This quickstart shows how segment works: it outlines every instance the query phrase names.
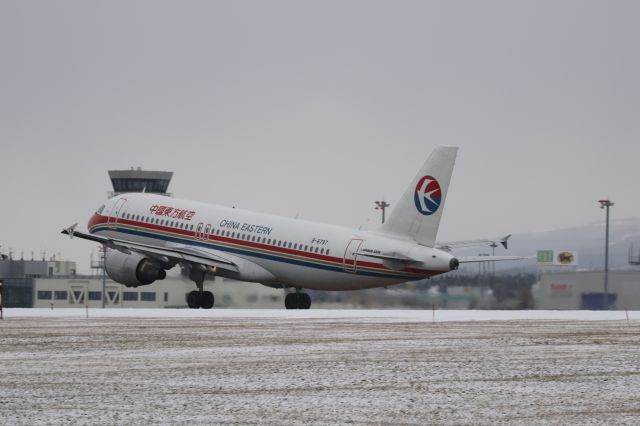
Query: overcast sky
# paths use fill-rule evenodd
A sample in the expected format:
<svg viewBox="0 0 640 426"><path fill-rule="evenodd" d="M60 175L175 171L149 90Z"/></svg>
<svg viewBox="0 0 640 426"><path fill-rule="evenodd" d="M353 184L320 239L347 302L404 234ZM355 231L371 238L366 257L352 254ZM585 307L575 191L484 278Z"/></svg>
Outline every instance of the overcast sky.
<svg viewBox="0 0 640 426"><path fill-rule="evenodd" d="M3 251L60 253L86 267L92 243L62 238L59 229L78 221L83 229L91 213L103 202L110 187L107 170L134 167L175 172L170 189L176 196L343 225L370 228L380 220L372 201L384 198L393 205L436 144L461 146L438 239L445 240L490 237L509 233L547 230L604 219L596 200L609 196L615 203L613 218L640 216L640 2L634 1L315 1L14 1L0 0L0 179L1 185L0 242Z"/></svg>

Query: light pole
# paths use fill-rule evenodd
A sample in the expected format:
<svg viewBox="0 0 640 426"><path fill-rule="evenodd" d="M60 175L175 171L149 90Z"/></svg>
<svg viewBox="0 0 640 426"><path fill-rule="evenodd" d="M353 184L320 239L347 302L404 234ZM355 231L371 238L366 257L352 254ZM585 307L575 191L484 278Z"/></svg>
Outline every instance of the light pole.
<svg viewBox="0 0 640 426"><path fill-rule="evenodd" d="M385 221L385 209L391 205L385 201L375 201L376 206L375 209L377 210L381 210L382 216L382 223L386 222Z"/></svg>
<svg viewBox="0 0 640 426"><path fill-rule="evenodd" d="M494 241L489 245L492 249L492 257L495 256L495 248L498 246L496 242ZM491 263L492 279L492 283L495 278L495 261Z"/></svg>
<svg viewBox="0 0 640 426"><path fill-rule="evenodd" d="M606 208L606 222L605 245L605 253L604 276L604 309L609 309L608 284L608 265L609 243L609 208L615 204L609 200L599 200L601 210Z"/></svg>

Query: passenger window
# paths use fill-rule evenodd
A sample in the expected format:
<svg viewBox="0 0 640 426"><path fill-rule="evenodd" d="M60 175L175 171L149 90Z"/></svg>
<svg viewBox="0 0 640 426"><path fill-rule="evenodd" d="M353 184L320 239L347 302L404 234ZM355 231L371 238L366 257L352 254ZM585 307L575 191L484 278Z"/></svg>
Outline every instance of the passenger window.
<svg viewBox="0 0 640 426"><path fill-rule="evenodd" d="M304 251L308 251L308 245L305 245L304 247Z"/></svg>
<svg viewBox="0 0 640 426"><path fill-rule="evenodd" d="M329 249L326 250L326 255L329 255Z"/></svg>
<svg viewBox="0 0 640 426"><path fill-rule="evenodd" d="M288 248L291 248L292 247L292 243L290 242L288 242Z"/></svg>
<svg viewBox="0 0 640 426"><path fill-rule="evenodd" d="M235 232L232 232L231 237L234 238L235 238Z"/></svg>
<svg viewBox="0 0 640 426"><path fill-rule="evenodd" d="M319 248L317 247L316 246L314 252L317 253L318 253Z"/></svg>
<svg viewBox="0 0 640 426"><path fill-rule="evenodd" d="M320 254L324 254L324 249L323 247L320 251Z"/></svg>

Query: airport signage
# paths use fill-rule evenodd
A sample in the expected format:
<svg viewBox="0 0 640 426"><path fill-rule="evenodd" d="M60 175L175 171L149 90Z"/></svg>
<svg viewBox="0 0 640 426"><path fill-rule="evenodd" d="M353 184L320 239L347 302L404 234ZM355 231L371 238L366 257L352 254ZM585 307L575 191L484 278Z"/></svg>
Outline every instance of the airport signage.
<svg viewBox="0 0 640 426"><path fill-rule="evenodd" d="M541 265L551 265L553 262L554 255L554 251L552 250L543 250L541 251L537 251L537 263Z"/></svg>
<svg viewBox="0 0 640 426"><path fill-rule="evenodd" d="M578 262L578 256L577 252L569 251L554 251L553 266L577 266Z"/></svg>
<svg viewBox="0 0 640 426"><path fill-rule="evenodd" d="M571 296L573 292L573 286L572 284L564 283L554 283L553 281L550 285L551 294L554 296Z"/></svg>
<svg viewBox="0 0 640 426"><path fill-rule="evenodd" d="M564 250L543 250L541 251L537 251L537 262L539 266L578 266L578 253L574 251Z"/></svg>

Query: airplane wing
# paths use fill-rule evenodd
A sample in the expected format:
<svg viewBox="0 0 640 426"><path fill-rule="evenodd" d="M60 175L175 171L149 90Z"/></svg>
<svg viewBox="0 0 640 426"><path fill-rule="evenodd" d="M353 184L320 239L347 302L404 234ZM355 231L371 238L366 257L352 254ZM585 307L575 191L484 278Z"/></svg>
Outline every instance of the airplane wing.
<svg viewBox="0 0 640 426"><path fill-rule="evenodd" d="M508 239L512 236L510 234L504 237L496 239L486 239L468 240L458 241L440 242L436 243L435 248L447 251L451 251L452 249L459 248L476 246L485 245L494 245L501 244L507 250Z"/></svg>
<svg viewBox="0 0 640 426"><path fill-rule="evenodd" d="M128 254L135 252L154 258L166 261L170 259L176 262L190 262L238 272L238 266L233 262L221 256L180 245L168 246L162 247L148 244L134 243L127 241L99 236L75 231L76 224L68 228L63 229L61 233L68 235L72 238L77 237L102 244L106 247L112 249Z"/></svg>

